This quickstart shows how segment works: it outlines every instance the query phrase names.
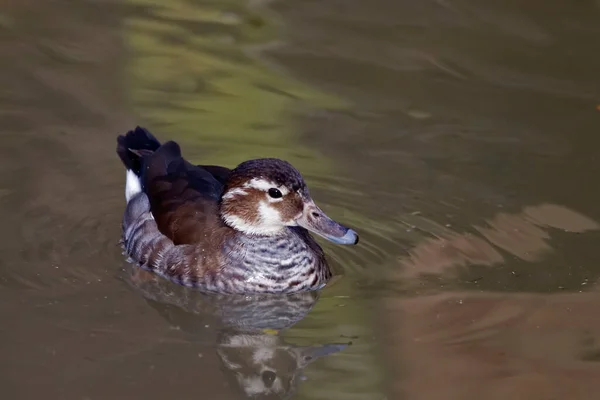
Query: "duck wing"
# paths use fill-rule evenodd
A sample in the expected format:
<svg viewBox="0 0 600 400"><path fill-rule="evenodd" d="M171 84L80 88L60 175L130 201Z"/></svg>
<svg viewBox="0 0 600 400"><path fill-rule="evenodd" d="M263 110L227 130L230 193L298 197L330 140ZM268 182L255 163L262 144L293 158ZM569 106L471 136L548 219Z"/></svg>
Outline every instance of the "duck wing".
<svg viewBox="0 0 600 400"><path fill-rule="evenodd" d="M197 167L201 168L207 171L212 174L214 178L218 181L224 186L225 186L228 178L231 172L231 169L224 167L220 166L208 165L198 165Z"/></svg>
<svg viewBox="0 0 600 400"><path fill-rule="evenodd" d="M169 141L160 146L156 151L143 157L143 166L140 178L144 192L148 195L153 216L161 233L168 237L176 244L189 244L201 242L211 235L211 230L215 230L225 226L219 216L218 204L223 190L223 184L208 170L202 167L191 164L182 157L179 145L173 141Z"/></svg>
<svg viewBox="0 0 600 400"><path fill-rule="evenodd" d="M226 167L193 165L183 158L178 144L172 141L162 144L146 129L139 126L123 135L117 137L117 152L127 170L133 172L139 180L141 190L148 196L152 214L161 233L177 244L190 244L205 240L212 234L211 230L217 230L224 225L219 216L218 204L230 170Z"/></svg>

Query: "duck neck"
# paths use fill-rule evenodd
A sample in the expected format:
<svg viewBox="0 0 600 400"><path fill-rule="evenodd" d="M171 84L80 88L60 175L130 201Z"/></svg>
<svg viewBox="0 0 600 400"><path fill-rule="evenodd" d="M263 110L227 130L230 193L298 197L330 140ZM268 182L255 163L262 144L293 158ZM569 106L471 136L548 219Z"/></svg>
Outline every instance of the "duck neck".
<svg viewBox="0 0 600 400"><path fill-rule="evenodd" d="M240 233L226 245L226 253L228 257L228 267L230 278L239 280L241 284L249 286L246 290L269 292L292 292L304 290L313 290L323 286L331 276L330 271L321 248L303 228L286 228L276 235L247 235Z"/></svg>

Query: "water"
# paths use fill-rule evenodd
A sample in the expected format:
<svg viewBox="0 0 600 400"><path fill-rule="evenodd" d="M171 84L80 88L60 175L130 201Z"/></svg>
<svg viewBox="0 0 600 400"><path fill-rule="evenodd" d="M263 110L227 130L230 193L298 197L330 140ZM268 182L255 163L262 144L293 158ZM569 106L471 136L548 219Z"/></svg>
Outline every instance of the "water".
<svg viewBox="0 0 600 400"><path fill-rule="evenodd" d="M0 154L0 300L1 382L4 398L92 399L243 398L350 399L594 399L600 359L598 309L600 194L594 182L599 170L600 88L597 42L600 2L587 2L397 1L163 1L159 0L26 2L7 2L0 13L0 109L2 124ZM315 199L330 216L353 227L362 235L358 248L324 245L340 278L320 294L282 299L208 298L154 279L127 266L117 244L124 201L124 173L115 153L115 137L137 124L145 125L161 138L178 140L189 160L232 166L250 157L275 156L289 160L303 172Z"/></svg>

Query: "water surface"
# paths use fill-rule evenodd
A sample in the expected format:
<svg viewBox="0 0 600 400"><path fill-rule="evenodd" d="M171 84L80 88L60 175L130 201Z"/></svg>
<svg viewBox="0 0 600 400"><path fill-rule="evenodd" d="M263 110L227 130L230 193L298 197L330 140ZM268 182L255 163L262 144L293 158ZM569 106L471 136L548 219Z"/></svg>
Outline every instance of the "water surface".
<svg viewBox="0 0 600 400"><path fill-rule="evenodd" d="M25 2L6 2L0 15L0 109L2 124L0 155L0 312L6 322L0 327L2 384L6 398L92 399L247 398L348 399L592 399L600 368L598 308L600 194L594 184L600 168L597 152L600 127L600 58L597 51L599 6L597 2L437 1L229 1L155 0ZM314 198L329 215L357 229L361 236L360 246L349 248L324 244L339 278L321 293L279 298L211 298L156 280L128 266L117 243L124 204L124 172L114 151L116 135L143 124L160 138L178 140L189 160L233 166L247 158L273 156L289 160L304 173Z"/></svg>

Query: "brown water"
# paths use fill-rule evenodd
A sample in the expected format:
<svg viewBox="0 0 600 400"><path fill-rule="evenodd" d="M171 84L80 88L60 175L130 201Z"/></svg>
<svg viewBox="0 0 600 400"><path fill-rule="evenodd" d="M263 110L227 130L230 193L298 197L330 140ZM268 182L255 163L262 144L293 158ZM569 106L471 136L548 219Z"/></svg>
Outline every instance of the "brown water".
<svg viewBox="0 0 600 400"><path fill-rule="evenodd" d="M600 170L600 55L598 48L600 5L597 1L500 2L465 0L409 1L378 0L204 1L197 0L47 1L5 1L0 12L0 103L2 143L0 147L0 310L0 386L5 399L160 399L183 398L236 399L251 398L344 399L596 399L600 370L600 251L600 193L595 182ZM352 249L325 245L340 279L317 296L305 295L280 300L206 297L152 279L127 265L117 245L124 202L124 172L114 152L116 136L139 123L161 138L178 140L190 160L231 166L250 157L273 156L288 159L304 173L315 199L332 216L356 228L361 235L360 245Z"/></svg>

